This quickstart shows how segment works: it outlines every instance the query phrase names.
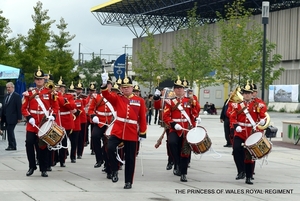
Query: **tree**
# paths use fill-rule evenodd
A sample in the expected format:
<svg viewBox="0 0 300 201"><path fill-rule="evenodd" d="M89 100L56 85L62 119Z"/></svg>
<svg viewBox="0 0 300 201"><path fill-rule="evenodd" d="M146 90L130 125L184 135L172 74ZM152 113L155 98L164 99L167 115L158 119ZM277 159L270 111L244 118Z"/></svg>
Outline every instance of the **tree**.
<svg viewBox="0 0 300 201"><path fill-rule="evenodd" d="M214 65L217 70L217 77L222 84L229 83L230 89L231 91L237 84L246 83L247 80L253 80L256 84L261 78L262 48L262 31L260 25L255 21L250 19L251 14L251 10L246 10L243 5L246 0L238 0L225 6L225 18L219 14L217 15L222 19L217 23L220 28L219 38L220 40L220 47L215 55ZM281 56L275 54L273 57L273 61L268 64L268 70L269 74L266 79L266 83L271 83L273 80L278 78L282 71L282 69L277 70L273 70L274 66L280 61ZM269 43L267 54L268 54L267 58L270 58L270 54L275 47L274 44ZM271 76L271 72L273 72L273 76Z"/></svg>
<svg viewBox="0 0 300 201"><path fill-rule="evenodd" d="M2 16L1 15L3 12L4 11L0 10L0 63L6 63L6 61L9 56L9 49L11 45L10 40L8 40L8 34L11 33L11 29L9 27L9 20Z"/></svg>
<svg viewBox="0 0 300 201"><path fill-rule="evenodd" d="M73 52L69 49L68 48L70 47L69 42L75 38L75 35L70 35L70 33L66 31L68 25L62 17L60 20L60 24L55 25L59 29L59 34L55 34L52 30L51 34L51 38L50 41L52 45L49 54L48 62L50 67L51 67L51 73L54 77L55 80L58 81L60 77L61 76L62 76L64 81L68 83L69 82L74 79L74 77L78 76L78 73L72 71L75 65L75 63L72 57L73 56Z"/></svg>
<svg viewBox="0 0 300 201"><path fill-rule="evenodd" d="M181 79L185 79L189 81L191 86L195 81L199 87L204 87L213 85L215 82L214 78L209 74L215 70L211 64L211 54L214 48L214 40L205 22L203 24L199 24L199 20L200 16L197 16L196 12L197 8L196 3L194 7L191 11L188 11L188 29L184 30L181 34L177 36L178 43L173 46L173 51L170 56L171 60L175 66L175 70L172 74L173 78L179 75Z"/></svg>
<svg viewBox="0 0 300 201"><path fill-rule="evenodd" d="M34 9L34 15L32 15L32 19L34 23L34 28L28 31L28 36L24 38L23 43L24 47L23 48L24 50L20 56L20 61L22 68L25 73L26 82L29 83L33 81L33 76L35 69L36 71L39 65L45 73L51 69L50 63L48 59L49 53L49 48L47 44L50 40L50 35L51 37L50 30L51 26L56 20L50 20L50 18L47 14L48 10L42 10L42 3L39 1Z"/></svg>
<svg viewBox="0 0 300 201"><path fill-rule="evenodd" d="M158 75L162 81L163 80L167 79L168 75L168 69L165 68L166 65L163 63L167 60L166 59L165 53L162 53L162 57L160 59L160 52L159 48L161 45L161 43L155 43L154 35L148 31L146 39L141 44L141 50L136 53L137 54L138 62L132 66L133 71L136 73L135 81L139 82L142 85L148 88L150 94L153 89L153 88L157 87L157 81Z"/></svg>
<svg viewBox="0 0 300 201"><path fill-rule="evenodd" d="M93 55L93 59L91 61L87 61L80 66L79 66L77 71L79 72L83 79L82 78L82 83L85 87L90 85L89 84L92 82L95 82L98 87L101 85L102 81L101 75L102 69L102 65L100 57L95 57L95 59Z"/></svg>

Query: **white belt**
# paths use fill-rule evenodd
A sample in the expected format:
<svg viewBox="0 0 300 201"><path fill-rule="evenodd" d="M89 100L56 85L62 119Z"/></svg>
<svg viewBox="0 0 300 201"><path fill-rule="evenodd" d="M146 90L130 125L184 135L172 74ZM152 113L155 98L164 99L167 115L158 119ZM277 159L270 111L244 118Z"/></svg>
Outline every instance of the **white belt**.
<svg viewBox="0 0 300 201"><path fill-rule="evenodd" d="M188 122L188 120L186 119L171 119L175 122Z"/></svg>
<svg viewBox="0 0 300 201"><path fill-rule="evenodd" d="M249 123L245 123L239 122L238 123L240 126L251 127L253 126Z"/></svg>
<svg viewBox="0 0 300 201"><path fill-rule="evenodd" d="M97 114L103 116L111 116L112 114L112 112L102 112L96 111Z"/></svg>
<svg viewBox="0 0 300 201"><path fill-rule="evenodd" d="M37 114L44 114L44 112L42 111L33 110L29 110L30 113Z"/></svg>
<svg viewBox="0 0 300 201"><path fill-rule="evenodd" d="M61 112L58 114L62 115L65 115L70 114L70 111L66 111L68 112Z"/></svg>
<svg viewBox="0 0 300 201"><path fill-rule="evenodd" d="M137 121L123 118L119 117L116 118L116 119L123 122L133 124L137 124Z"/></svg>

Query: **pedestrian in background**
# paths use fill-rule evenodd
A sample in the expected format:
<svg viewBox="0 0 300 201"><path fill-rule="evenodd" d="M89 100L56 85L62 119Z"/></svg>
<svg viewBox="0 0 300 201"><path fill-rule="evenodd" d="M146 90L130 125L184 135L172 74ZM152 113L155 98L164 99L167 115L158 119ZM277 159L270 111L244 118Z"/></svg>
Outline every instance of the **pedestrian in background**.
<svg viewBox="0 0 300 201"><path fill-rule="evenodd" d="M17 150L17 144L16 142L14 130L17 123L21 122L22 118L21 109L21 98L19 94L15 92L15 87L13 83L9 81L6 85L7 93L5 97L4 98L2 106L1 114L0 116L1 124L5 123L5 126L7 131L8 143L8 147L4 150L8 151Z"/></svg>

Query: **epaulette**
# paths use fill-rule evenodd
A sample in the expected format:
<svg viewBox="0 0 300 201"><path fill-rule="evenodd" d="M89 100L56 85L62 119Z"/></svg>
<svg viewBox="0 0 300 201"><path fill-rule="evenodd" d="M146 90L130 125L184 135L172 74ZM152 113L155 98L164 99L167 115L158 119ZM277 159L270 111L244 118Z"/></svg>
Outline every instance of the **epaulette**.
<svg viewBox="0 0 300 201"><path fill-rule="evenodd" d="M266 106L262 103L259 103L258 106L260 108L264 108Z"/></svg>

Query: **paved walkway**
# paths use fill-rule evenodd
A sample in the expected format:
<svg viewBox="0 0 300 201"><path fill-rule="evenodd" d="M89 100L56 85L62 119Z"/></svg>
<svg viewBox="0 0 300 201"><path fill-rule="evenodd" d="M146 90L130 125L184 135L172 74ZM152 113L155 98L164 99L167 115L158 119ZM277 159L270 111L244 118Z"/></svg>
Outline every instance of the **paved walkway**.
<svg viewBox="0 0 300 201"><path fill-rule="evenodd" d="M90 154L89 147L86 147L83 157L74 164L68 158L66 163L67 167L63 168L56 166L52 168L48 178L41 177L39 171L35 171L33 175L29 177L25 175L28 169L28 163L25 151L25 127L23 122L16 126L16 135L18 146L18 151L5 151L8 142L0 139L0 200L6 201L15 200L29 201L36 200L48 201L59 200L81 200L123 200L160 200L164 201L175 200L238 200L298 200L300 196L300 155L298 149L300 145L289 144L284 148L281 142L282 120L300 120L296 114L278 113L270 113L272 123L278 128L277 137L272 139L273 147L267 161L259 160L256 165L254 185L248 185L242 180L235 180L236 170L232 157L232 149L222 147L225 143L222 125L219 120L219 115L209 115L203 116L201 125L205 127L212 141L212 150L202 155L192 155L192 160L187 177L188 183L179 182L179 176L174 176L171 171L165 169L167 161L165 142L157 149L153 147L163 130L158 125L149 125L147 139L142 143L141 152L137 159L133 188L129 190L124 190L124 171L119 171L119 182L113 183L106 178L106 174L102 173L101 168L94 168L95 157Z"/></svg>

